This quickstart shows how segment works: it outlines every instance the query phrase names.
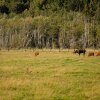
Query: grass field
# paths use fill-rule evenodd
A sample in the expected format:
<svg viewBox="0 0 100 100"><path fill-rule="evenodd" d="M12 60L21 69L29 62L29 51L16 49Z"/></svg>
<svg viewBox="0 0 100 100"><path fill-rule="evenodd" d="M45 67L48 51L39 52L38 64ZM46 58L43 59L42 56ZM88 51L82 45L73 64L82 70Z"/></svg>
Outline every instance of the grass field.
<svg viewBox="0 0 100 100"><path fill-rule="evenodd" d="M0 100L100 100L100 57L88 57L86 54L85 58L82 54L80 57L78 55L74 55L71 51L62 51L60 52L56 50L51 51L39 51L39 56L35 57L33 51L31 50L27 50L26 52L23 50L13 50L9 51L3 50L1 51L0 52Z"/></svg>

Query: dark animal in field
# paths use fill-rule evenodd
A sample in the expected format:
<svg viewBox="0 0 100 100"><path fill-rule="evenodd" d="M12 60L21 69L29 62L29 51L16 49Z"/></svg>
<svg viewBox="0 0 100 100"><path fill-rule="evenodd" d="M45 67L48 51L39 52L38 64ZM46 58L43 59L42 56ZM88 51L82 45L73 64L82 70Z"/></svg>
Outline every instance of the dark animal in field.
<svg viewBox="0 0 100 100"><path fill-rule="evenodd" d="M39 54L39 52L35 52L35 56L38 56Z"/></svg>
<svg viewBox="0 0 100 100"><path fill-rule="evenodd" d="M84 49L77 49L76 51L75 49L73 53L76 53L74 54L78 53L80 57L80 54L83 54L85 57L86 50Z"/></svg>
<svg viewBox="0 0 100 100"><path fill-rule="evenodd" d="M100 51L96 53L96 56L100 56Z"/></svg>
<svg viewBox="0 0 100 100"><path fill-rule="evenodd" d="M95 55L94 52L90 52L89 51L88 56L94 56Z"/></svg>

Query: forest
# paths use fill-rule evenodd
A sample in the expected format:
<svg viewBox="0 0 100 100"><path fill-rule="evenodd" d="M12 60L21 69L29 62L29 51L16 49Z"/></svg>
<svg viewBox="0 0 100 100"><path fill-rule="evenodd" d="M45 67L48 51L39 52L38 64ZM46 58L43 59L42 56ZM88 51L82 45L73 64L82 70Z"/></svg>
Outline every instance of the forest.
<svg viewBox="0 0 100 100"><path fill-rule="evenodd" d="M7 50L14 48L20 49L21 48L40 48L38 49L47 48L52 49L56 48L60 49L71 48L78 48L76 49L83 48L91 48L96 49L100 48L100 0L0 0L0 48L9 49Z"/></svg>

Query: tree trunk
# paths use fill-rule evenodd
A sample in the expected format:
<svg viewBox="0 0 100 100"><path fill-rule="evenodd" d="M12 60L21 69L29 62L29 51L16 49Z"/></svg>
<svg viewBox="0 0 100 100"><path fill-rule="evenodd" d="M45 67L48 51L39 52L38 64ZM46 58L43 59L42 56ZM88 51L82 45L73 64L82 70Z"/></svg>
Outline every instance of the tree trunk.
<svg viewBox="0 0 100 100"><path fill-rule="evenodd" d="M84 48L88 47L89 43L89 35L90 31L89 24L89 19L86 15L85 17L84 24L85 25L84 30Z"/></svg>

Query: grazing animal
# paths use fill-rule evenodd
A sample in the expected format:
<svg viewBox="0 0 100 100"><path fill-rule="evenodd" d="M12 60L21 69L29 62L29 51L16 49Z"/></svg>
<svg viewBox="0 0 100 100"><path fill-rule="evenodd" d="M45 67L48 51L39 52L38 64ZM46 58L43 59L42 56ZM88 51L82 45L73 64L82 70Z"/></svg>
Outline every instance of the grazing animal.
<svg viewBox="0 0 100 100"><path fill-rule="evenodd" d="M96 56L100 56L100 51L96 53Z"/></svg>
<svg viewBox="0 0 100 100"><path fill-rule="evenodd" d="M82 52L85 57L86 50L84 49L77 49L76 51L75 49L73 53L76 53L74 54L78 53L79 55L79 57Z"/></svg>
<svg viewBox="0 0 100 100"><path fill-rule="evenodd" d="M88 56L94 56L94 52L90 52L89 51Z"/></svg>
<svg viewBox="0 0 100 100"><path fill-rule="evenodd" d="M38 56L39 54L39 52L35 52L35 56Z"/></svg>

